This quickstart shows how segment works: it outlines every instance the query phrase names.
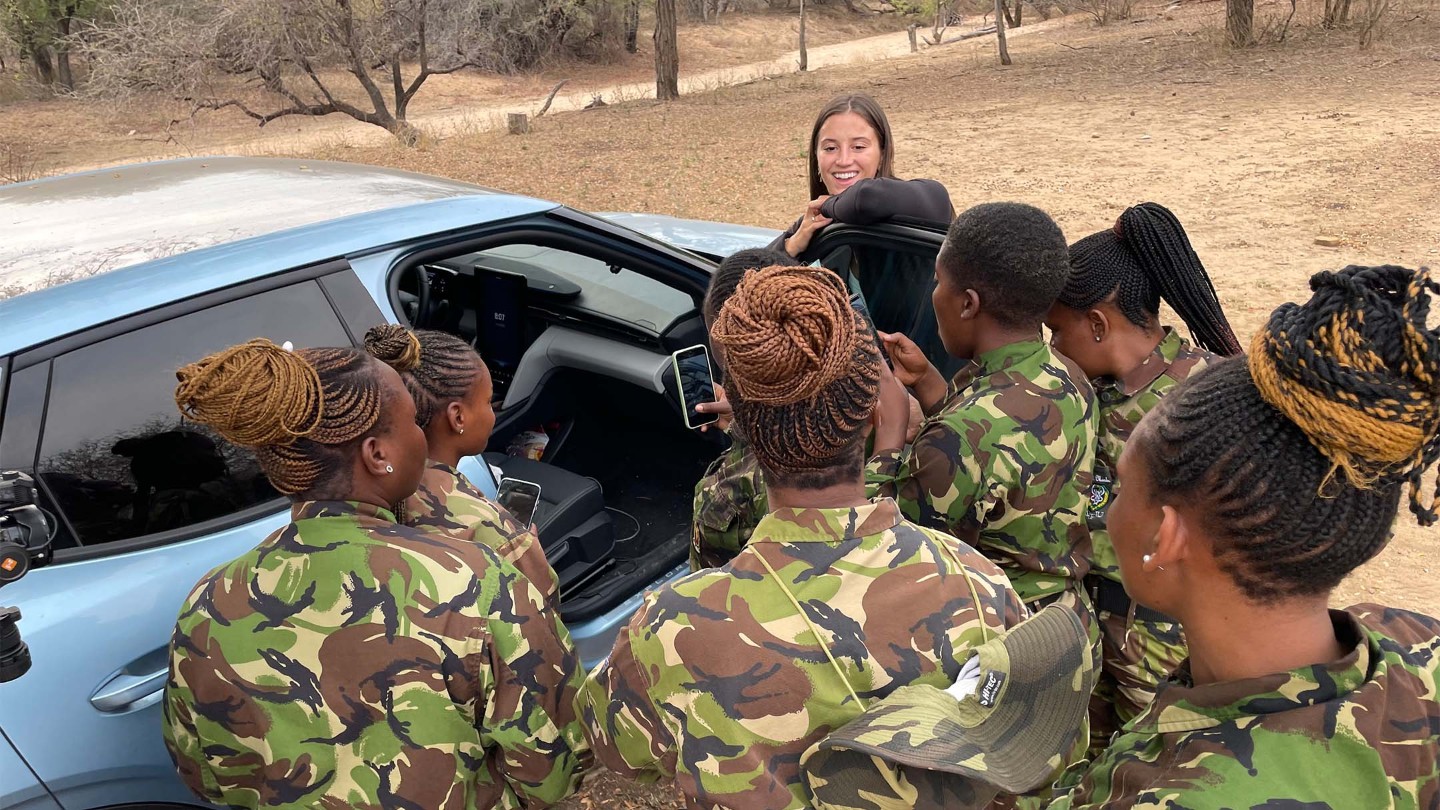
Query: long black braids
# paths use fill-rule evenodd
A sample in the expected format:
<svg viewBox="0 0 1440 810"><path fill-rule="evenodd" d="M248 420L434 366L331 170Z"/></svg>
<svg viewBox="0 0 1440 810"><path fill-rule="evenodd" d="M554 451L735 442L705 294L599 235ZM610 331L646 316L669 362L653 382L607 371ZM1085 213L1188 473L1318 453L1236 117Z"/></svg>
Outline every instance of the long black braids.
<svg viewBox="0 0 1440 810"><path fill-rule="evenodd" d="M1175 214L1157 203L1145 202L1123 211L1113 229L1087 236L1070 247L1071 275L1058 301L1071 309L1086 310L1115 293L1117 306L1130 322L1147 329L1158 315L1162 299L1173 308L1190 329L1198 346L1225 357L1240 354L1242 349L1224 313L1212 283Z"/></svg>

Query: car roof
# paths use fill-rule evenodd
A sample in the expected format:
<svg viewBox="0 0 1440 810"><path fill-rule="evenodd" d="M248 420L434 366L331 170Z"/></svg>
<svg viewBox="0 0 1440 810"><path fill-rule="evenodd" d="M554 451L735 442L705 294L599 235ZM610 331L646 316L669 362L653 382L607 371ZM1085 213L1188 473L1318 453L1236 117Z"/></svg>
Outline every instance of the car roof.
<svg viewBox="0 0 1440 810"><path fill-rule="evenodd" d="M502 193L455 181L388 169L322 161L216 157L141 164L0 187L0 316L0 354L11 353L114 318L295 267L370 250L422 236L554 209L555 203Z"/></svg>

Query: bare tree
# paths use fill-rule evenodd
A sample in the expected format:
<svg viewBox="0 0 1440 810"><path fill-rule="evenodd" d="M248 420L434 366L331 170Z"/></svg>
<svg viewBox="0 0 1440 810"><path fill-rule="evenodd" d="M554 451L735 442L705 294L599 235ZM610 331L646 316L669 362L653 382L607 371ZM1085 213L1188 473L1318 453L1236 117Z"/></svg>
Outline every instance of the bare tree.
<svg viewBox="0 0 1440 810"><path fill-rule="evenodd" d="M1252 44L1254 40L1253 28L1254 0L1227 0L1226 9L1227 39L1231 47L1246 47Z"/></svg>
<svg viewBox="0 0 1440 810"><path fill-rule="evenodd" d="M1008 49L1006 34L1006 17L1004 7L1004 0L995 0L995 23L998 46L998 51L1001 64L1007 66L1012 64Z"/></svg>
<svg viewBox="0 0 1440 810"><path fill-rule="evenodd" d="M806 38L806 27L807 17L805 0L800 0L799 35L799 51L798 68L800 72L804 72L808 70L808 56Z"/></svg>
<svg viewBox="0 0 1440 810"><path fill-rule="evenodd" d="M656 0L656 25L653 35L655 47L655 62L657 99L664 101L679 98L678 77L679 67L677 35L676 0Z"/></svg>
<svg viewBox="0 0 1440 810"><path fill-rule="evenodd" d="M40 81L64 91L73 91L76 87L70 59L71 35L84 21L98 13L103 6L103 0L0 0L0 25L8 39L13 40L18 47L22 57L30 60Z"/></svg>
<svg viewBox="0 0 1440 810"><path fill-rule="evenodd" d="M638 52L638 31L640 15L640 0L625 0L624 38L625 44L625 50L629 53L634 54Z"/></svg>
<svg viewBox="0 0 1440 810"><path fill-rule="evenodd" d="M510 72L533 64L580 25L579 5L563 0L117 0L108 23L94 26L87 37L95 93L111 97L135 91L161 91L190 102L196 110L235 109L263 125L288 116L342 114L385 129L405 144L415 144L417 133L408 120L410 105L428 78L473 67Z"/></svg>

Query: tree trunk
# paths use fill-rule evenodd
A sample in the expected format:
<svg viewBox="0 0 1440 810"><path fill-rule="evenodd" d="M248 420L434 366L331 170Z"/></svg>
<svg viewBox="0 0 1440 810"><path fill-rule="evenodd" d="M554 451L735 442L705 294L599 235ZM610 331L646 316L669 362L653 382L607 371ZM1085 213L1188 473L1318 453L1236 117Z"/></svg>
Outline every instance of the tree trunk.
<svg viewBox="0 0 1440 810"><path fill-rule="evenodd" d="M676 26L676 0L657 0L656 9L657 16L653 39L655 46L655 65L657 88L657 99L664 101L679 98L678 79L679 62Z"/></svg>
<svg viewBox="0 0 1440 810"><path fill-rule="evenodd" d="M917 33L917 25L913 23L908 26L908 34L911 54L912 53L918 52Z"/></svg>
<svg viewBox="0 0 1440 810"><path fill-rule="evenodd" d="M799 71L804 72L808 70L808 58L806 40L806 25L807 17L805 0L800 0L799 44Z"/></svg>
<svg viewBox="0 0 1440 810"><path fill-rule="evenodd" d="M73 92L75 87L68 49L72 23L72 17L63 15L58 21L58 26L61 37L55 46L56 58L56 82L65 92Z"/></svg>
<svg viewBox="0 0 1440 810"><path fill-rule="evenodd" d="M1005 0L995 0L996 31L1000 61L1002 65L1008 66L1012 64L1008 49L1006 37L1006 23L1004 9Z"/></svg>
<svg viewBox="0 0 1440 810"><path fill-rule="evenodd" d="M56 80L56 71L53 52L51 46L45 45L34 49L31 54L31 59L35 67L37 77L41 83L49 86L54 84Z"/></svg>
<svg viewBox="0 0 1440 810"><path fill-rule="evenodd" d="M1247 47L1253 43L1253 22L1254 0L1227 0L1227 36L1229 44L1233 47Z"/></svg>
<svg viewBox="0 0 1440 810"><path fill-rule="evenodd" d="M1002 0L1000 5L1008 27L1019 27L1020 1L1016 0L1015 7L1015 12L1012 14L1009 3Z"/></svg>
<svg viewBox="0 0 1440 810"><path fill-rule="evenodd" d="M625 31L625 50L629 53L633 54L638 52L638 29L640 13L640 5L639 0L627 0L625 7L625 17L624 21Z"/></svg>

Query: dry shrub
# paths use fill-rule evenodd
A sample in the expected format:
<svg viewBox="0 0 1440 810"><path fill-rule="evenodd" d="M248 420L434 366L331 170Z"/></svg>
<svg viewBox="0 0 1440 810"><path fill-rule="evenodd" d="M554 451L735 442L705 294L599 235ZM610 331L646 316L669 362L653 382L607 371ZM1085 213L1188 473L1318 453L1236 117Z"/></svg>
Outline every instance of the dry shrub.
<svg viewBox="0 0 1440 810"><path fill-rule="evenodd" d="M1129 19L1134 13L1137 0L1061 0L1054 4L1066 14L1081 13L1089 15L1097 25L1103 26L1115 21Z"/></svg>
<svg viewBox="0 0 1440 810"><path fill-rule="evenodd" d="M32 143L13 139L0 143L0 183L19 183L41 178L47 175L38 151Z"/></svg>

